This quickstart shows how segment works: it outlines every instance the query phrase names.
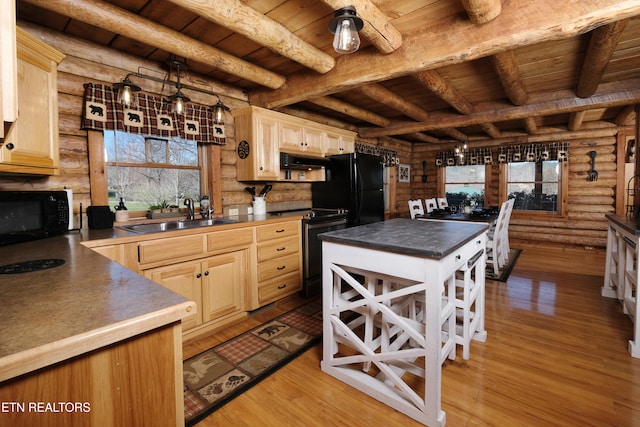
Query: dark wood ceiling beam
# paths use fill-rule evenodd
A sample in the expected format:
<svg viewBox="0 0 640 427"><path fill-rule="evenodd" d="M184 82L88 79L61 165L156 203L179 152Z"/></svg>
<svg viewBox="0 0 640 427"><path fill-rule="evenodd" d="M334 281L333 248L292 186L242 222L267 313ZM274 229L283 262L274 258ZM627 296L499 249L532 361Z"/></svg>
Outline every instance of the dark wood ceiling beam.
<svg viewBox="0 0 640 427"><path fill-rule="evenodd" d="M587 97L592 95L596 90L600 82L606 68L616 48L623 30L626 26L628 20L621 20L595 29L591 35L589 46L583 64L576 91L576 95L580 97Z"/></svg>
<svg viewBox="0 0 640 427"><path fill-rule="evenodd" d="M391 121L377 114L332 97L318 97L320 98L309 99L308 102L327 108L358 119L384 127L389 125Z"/></svg>
<svg viewBox="0 0 640 427"><path fill-rule="evenodd" d="M421 142L436 143L440 143L440 139L427 135L423 133L414 133L409 135L407 135L417 141Z"/></svg>
<svg viewBox="0 0 640 427"><path fill-rule="evenodd" d="M63 15L130 38L166 51L178 54L182 57L215 67L230 74L238 76L271 89L281 88L285 81L284 77L219 50L213 47L125 10L114 6L108 3L96 0L23 0L26 2L50 11L56 12Z"/></svg>
<svg viewBox="0 0 640 427"><path fill-rule="evenodd" d="M568 129L572 131L579 130L582 126L586 112L586 110L581 110L583 111L579 111L573 112L571 113L569 119Z"/></svg>
<svg viewBox="0 0 640 427"><path fill-rule="evenodd" d="M443 114L432 114L428 120L414 123L393 124L384 128L360 128L358 131L361 137L374 137L407 134L437 129L444 127L461 127L499 121L523 119L532 116L539 116L568 113L589 109L606 108L640 102L640 79L633 79L620 82L601 84L596 94L588 98L579 98L569 91L561 91L533 96L527 104L522 106L514 106L495 103L491 105L483 105L483 109L467 115Z"/></svg>
<svg viewBox="0 0 640 427"><path fill-rule="evenodd" d="M348 5L355 6L358 15L366 22L360 34L381 52L387 54L397 50L402 44L402 35L390 22L387 16L383 14L377 6L369 0L323 0L323 2L335 10L337 10Z"/></svg>
<svg viewBox="0 0 640 427"><path fill-rule="evenodd" d="M504 2L500 16L481 27L455 16L441 21L429 27L429 31L417 32L404 36L402 46L393 53L383 55L373 49L363 49L356 53L338 58L334 70L322 75L306 72L288 77L286 86L277 91L260 89L250 92L250 100L252 104L268 108L275 108L296 103L311 97L323 96L353 88L361 85L390 79L444 66L477 59L515 48L543 42L564 39L584 33L598 26L640 14L640 2L629 0L613 3L609 0L582 0L578 2L558 2L554 0L538 0L525 2Z"/></svg>
<svg viewBox="0 0 640 427"><path fill-rule="evenodd" d="M494 124L490 123L486 123L484 124L480 124L480 126L485 133L493 138L500 138L502 134L501 133L501 132Z"/></svg>
<svg viewBox="0 0 640 427"><path fill-rule="evenodd" d="M472 22L476 24L484 24L496 18L501 12L502 8L502 4L501 0L461 0L461 2Z"/></svg>
<svg viewBox="0 0 640 427"><path fill-rule="evenodd" d="M421 121L427 119L429 115L429 113L416 105L406 100L390 90L379 84L371 84L369 85L364 85L358 88L359 91L374 100L398 111L415 120Z"/></svg>
<svg viewBox="0 0 640 427"><path fill-rule="evenodd" d="M465 141L469 139L468 135L454 128L440 128L442 129L437 129L440 131L459 141Z"/></svg>
<svg viewBox="0 0 640 427"><path fill-rule="evenodd" d="M528 94L525 89L520 73L514 51L510 50L509 51L501 52L496 54L491 57L495 70L508 97L514 105L524 105L528 100Z"/></svg>
<svg viewBox="0 0 640 427"><path fill-rule="evenodd" d="M326 73L334 67L335 61L333 57L301 39L291 32L284 26L238 0L168 0L173 3L220 25L230 29L283 56L299 63L319 73Z"/></svg>

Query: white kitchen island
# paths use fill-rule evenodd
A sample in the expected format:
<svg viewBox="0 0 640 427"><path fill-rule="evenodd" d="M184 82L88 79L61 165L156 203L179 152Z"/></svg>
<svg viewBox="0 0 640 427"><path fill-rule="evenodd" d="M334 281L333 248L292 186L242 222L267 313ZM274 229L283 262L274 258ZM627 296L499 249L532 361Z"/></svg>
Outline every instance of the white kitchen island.
<svg viewBox="0 0 640 427"><path fill-rule="evenodd" d="M445 358L455 358L456 344L451 331L455 330L456 272L464 270L471 260L481 257L481 266L483 271L487 225L478 223L458 223L443 221L414 221L407 219L396 219L322 234L323 250L323 357L321 365L323 371L428 426L444 426L446 422L445 412L441 410L441 368ZM486 338L484 327L484 296L476 304L475 315L481 317L473 338L484 342Z"/></svg>

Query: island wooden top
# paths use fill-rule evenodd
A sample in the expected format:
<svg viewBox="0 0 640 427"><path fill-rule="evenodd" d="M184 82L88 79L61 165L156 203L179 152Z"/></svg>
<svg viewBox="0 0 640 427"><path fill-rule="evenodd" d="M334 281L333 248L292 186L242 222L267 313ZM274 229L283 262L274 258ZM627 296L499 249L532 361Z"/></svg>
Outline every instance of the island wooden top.
<svg viewBox="0 0 640 427"><path fill-rule="evenodd" d="M36 260L53 259L65 261L62 265L45 270L13 274L0 274L0 294L2 298L0 314L0 382L20 375L177 321L196 308L194 303L113 262L80 244L81 237L78 232L61 236L8 246L0 247L0 265L4 266Z"/></svg>
<svg viewBox="0 0 640 427"><path fill-rule="evenodd" d="M374 249L404 254L437 259L445 257L471 240L488 230L489 226L485 223L435 220L415 220L398 218L391 220L323 233L318 236L322 241L347 244Z"/></svg>

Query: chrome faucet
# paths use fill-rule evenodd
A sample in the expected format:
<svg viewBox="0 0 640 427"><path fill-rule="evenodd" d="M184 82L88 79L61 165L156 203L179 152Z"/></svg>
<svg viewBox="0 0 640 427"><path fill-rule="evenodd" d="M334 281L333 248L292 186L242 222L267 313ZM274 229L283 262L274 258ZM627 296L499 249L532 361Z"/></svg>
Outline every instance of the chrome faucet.
<svg viewBox="0 0 640 427"><path fill-rule="evenodd" d="M194 220L195 218L194 206L194 202L192 198L185 198L184 203L187 208L187 220Z"/></svg>

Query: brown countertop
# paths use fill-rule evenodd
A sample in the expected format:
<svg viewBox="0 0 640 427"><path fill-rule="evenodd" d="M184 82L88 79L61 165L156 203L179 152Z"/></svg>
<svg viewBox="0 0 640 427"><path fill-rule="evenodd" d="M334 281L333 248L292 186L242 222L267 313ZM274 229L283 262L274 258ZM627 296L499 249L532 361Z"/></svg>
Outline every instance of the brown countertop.
<svg viewBox="0 0 640 427"><path fill-rule="evenodd" d="M610 221L616 224L624 229L629 233L640 237L640 218L638 218L631 216L615 214L605 214L605 217Z"/></svg>
<svg viewBox="0 0 640 427"><path fill-rule="evenodd" d="M15 274L0 274L0 294L2 298L0 314L0 382L14 377L179 320L196 306L184 298L111 261L80 244L82 237L78 232L41 240L0 247L0 266L40 259L62 259L65 264L45 270Z"/></svg>

